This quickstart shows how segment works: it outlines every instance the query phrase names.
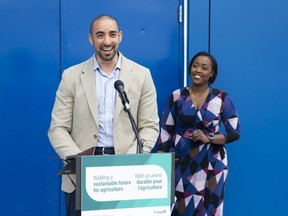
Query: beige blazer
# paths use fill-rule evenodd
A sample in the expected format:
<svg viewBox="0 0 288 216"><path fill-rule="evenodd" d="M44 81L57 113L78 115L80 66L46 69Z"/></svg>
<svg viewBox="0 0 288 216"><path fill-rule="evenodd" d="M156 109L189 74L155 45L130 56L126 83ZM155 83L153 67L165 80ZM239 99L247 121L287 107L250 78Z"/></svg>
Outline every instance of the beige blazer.
<svg viewBox="0 0 288 216"><path fill-rule="evenodd" d="M98 130L98 110L96 92L95 80L93 68L93 56L86 61L71 67L64 71L56 95L55 103L53 108L50 129L49 127L48 136L51 144L59 156L64 159L68 156L77 154L91 147L97 146ZM124 84L132 114L136 123L141 138L147 141L143 149L145 152L149 152L156 142L159 132L159 122L156 98L156 91L149 69L146 68L122 56L122 64L119 78ZM117 92L113 131L114 139L115 154L135 154L137 150L137 142L129 118L125 112L120 98ZM68 176L64 175L62 179L62 190L69 193L75 189ZM74 182L76 177L72 175Z"/></svg>

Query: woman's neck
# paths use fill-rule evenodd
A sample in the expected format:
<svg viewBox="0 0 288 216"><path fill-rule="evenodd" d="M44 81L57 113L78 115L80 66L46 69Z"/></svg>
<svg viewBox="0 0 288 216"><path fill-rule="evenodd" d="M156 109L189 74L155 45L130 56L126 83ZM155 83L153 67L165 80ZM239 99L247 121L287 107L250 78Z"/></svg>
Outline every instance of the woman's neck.
<svg viewBox="0 0 288 216"><path fill-rule="evenodd" d="M193 86L193 84L189 87L190 89L190 90L196 93L199 93L204 92L209 88L211 87L207 84L208 85L199 85L199 86L194 84Z"/></svg>

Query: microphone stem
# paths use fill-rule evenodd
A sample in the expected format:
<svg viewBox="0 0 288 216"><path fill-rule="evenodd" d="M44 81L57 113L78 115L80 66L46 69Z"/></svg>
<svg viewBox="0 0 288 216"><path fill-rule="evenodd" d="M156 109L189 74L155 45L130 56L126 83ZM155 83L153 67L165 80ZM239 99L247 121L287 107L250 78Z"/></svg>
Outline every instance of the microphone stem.
<svg viewBox="0 0 288 216"><path fill-rule="evenodd" d="M132 127L133 130L135 134L137 141L137 150L136 154L143 154L143 145L141 141L140 137L138 133L136 124L132 115L130 111L130 109L126 110L126 111L128 114Z"/></svg>

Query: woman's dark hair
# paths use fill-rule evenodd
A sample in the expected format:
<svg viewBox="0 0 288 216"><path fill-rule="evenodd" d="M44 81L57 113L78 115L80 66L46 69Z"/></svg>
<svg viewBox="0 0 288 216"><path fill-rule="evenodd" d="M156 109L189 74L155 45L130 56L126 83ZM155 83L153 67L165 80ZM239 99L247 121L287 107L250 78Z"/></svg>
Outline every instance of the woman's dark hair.
<svg viewBox="0 0 288 216"><path fill-rule="evenodd" d="M191 68L193 64L195 59L199 56L205 56L209 58L212 64L212 69L214 72L213 76L209 79L209 83L212 84L216 79L218 72L218 65L216 59L209 53L205 51L200 51L202 52L199 52L195 55L194 55L189 64L189 68L188 72L190 75Z"/></svg>

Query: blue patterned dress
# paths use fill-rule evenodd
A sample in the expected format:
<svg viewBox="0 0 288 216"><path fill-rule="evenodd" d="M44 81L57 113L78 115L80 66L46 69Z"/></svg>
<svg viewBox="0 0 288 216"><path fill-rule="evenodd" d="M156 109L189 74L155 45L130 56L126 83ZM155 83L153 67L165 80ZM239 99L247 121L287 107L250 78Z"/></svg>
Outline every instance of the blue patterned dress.
<svg viewBox="0 0 288 216"><path fill-rule="evenodd" d="M220 123L222 122L225 129L222 133L226 139L226 143L232 142L240 138L240 128L238 115L233 103L227 93L211 87L203 106L197 111L193 104L189 92L188 87L176 90L170 97L164 110L161 121L161 133L158 140L157 145L158 150L166 152L175 152L175 194L177 198L171 216L223 216L224 192L228 171L225 145L208 144L204 144L198 141L194 142L189 136L194 130L199 129L206 134L211 133L220 133Z"/></svg>

